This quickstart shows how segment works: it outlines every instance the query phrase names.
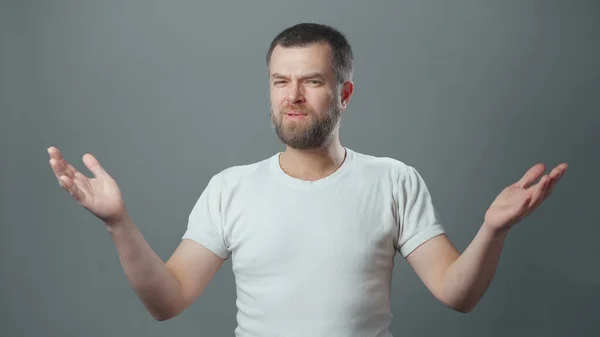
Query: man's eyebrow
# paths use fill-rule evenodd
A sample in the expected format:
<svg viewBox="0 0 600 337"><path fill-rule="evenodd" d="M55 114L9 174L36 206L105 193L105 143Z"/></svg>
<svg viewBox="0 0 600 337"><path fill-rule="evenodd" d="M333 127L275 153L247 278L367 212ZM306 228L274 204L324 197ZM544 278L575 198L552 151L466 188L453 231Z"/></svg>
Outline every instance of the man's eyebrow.
<svg viewBox="0 0 600 337"><path fill-rule="evenodd" d="M283 75L278 73L273 73L271 76L271 78L285 78L287 77Z"/></svg>
<svg viewBox="0 0 600 337"><path fill-rule="evenodd" d="M300 76L300 79L313 78L317 77L320 78L324 78L323 74L322 74L319 72L313 72ZM284 75L279 73L273 73L271 76L271 78L286 78L288 77Z"/></svg>

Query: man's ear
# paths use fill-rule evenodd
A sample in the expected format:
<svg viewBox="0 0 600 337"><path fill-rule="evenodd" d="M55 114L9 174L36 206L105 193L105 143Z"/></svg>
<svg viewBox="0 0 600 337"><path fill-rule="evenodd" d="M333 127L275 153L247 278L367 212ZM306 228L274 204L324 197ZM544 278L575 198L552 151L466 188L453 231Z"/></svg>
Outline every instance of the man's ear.
<svg viewBox="0 0 600 337"><path fill-rule="evenodd" d="M341 105L343 109L346 109L348 102L349 102L354 90L354 85L353 81L348 81L344 83L343 84L341 90L341 96L340 94L341 100Z"/></svg>

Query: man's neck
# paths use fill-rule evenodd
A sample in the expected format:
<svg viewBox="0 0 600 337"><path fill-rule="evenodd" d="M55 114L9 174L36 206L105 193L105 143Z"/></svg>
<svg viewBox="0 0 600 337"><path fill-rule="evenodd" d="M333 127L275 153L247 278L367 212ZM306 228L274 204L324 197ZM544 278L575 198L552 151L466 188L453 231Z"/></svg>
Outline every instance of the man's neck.
<svg viewBox="0 0 600 337"><path fill-rule="evenodd" d="M279 162L282 169L286 174L298 179L313 181L327 177L338 169L344 161L346 156L346 151L339 141L332 141L329 145L319 149L301 150L288 147L279 157Z"/></svg>

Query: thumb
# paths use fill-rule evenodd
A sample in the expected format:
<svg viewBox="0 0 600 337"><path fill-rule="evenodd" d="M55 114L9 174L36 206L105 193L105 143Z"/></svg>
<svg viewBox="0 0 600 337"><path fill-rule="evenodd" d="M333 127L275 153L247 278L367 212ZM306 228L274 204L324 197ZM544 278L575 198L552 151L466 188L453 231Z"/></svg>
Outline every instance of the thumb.
<svg viewBox="0 0 600 337"><path fill-rule="evenodd" d="M101 178L110 176L108 174L100 164L98 160L92 155L88 153L87 153L83 155L83 161L87 168L93 173L96 178Z"/></svg>

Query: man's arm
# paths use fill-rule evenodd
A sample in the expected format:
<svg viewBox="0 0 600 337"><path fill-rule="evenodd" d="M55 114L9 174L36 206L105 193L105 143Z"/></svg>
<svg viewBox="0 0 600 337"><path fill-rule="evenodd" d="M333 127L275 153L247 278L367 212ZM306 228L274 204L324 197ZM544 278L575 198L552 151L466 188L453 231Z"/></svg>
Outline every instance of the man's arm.
<svg viewBox="0 0 600 337"><path fill-rule="evenodd" d="M50 157L49 163L61 187L66 191L83 207L103 221L115 244L125 274L132 285L136 293L153 317L158 320L165 320L178 314L193 302L200 294L223 263L223 259L201 245L190 240L183 240L168 262L164 263L144 238L127 212L121 191L117 183L92 154L83 155L84 163L93 175L92 179L87 177L66 161L61 152L55 146L47 149ZM196 217L196 222L211 221L209 217ZM208 198L204 194L201 200Z"/></svg>
<svg viewBox="0 0 600 337"><path fill-rule="evenodd" d="M494 277L508 231L518 222L535 210L552 192L555 185L565 172L568 164L562 163L553 169L549 175L543 175L546 166L540 164L532 166L519 181L507 187L499 194L485 214L484 222L474 239L464 252L460 254L445 235L440 235L429 240L416 249L406 257L409 263L434 296L446 305L460 312L469 312L474 308L488 287ZM531 185L539 179L537 184Z"/></svg>
<svg viewBox="0 0 600 337"><path fill-rule="evenodd" d="M183 240L168 261L164 263L158 255L152 249L130 217L126 216L119 224L106 224L114 242L125 274L140 299L154 319L162 321L174 317L188 307L202 292L221 266L224 260L194 241L188 240Z"/></svg>
<svg viewBox="0 0 600 337"><path fill-rule="evenodd" d="M435 297L447 306L460 312L470 312L476 305L490 284L495 274L506 234L495 234L487 230L483 225L472 242L461 255L452 244L446 235L440 235L429 240L405 257L416 273Z"/></svg>

